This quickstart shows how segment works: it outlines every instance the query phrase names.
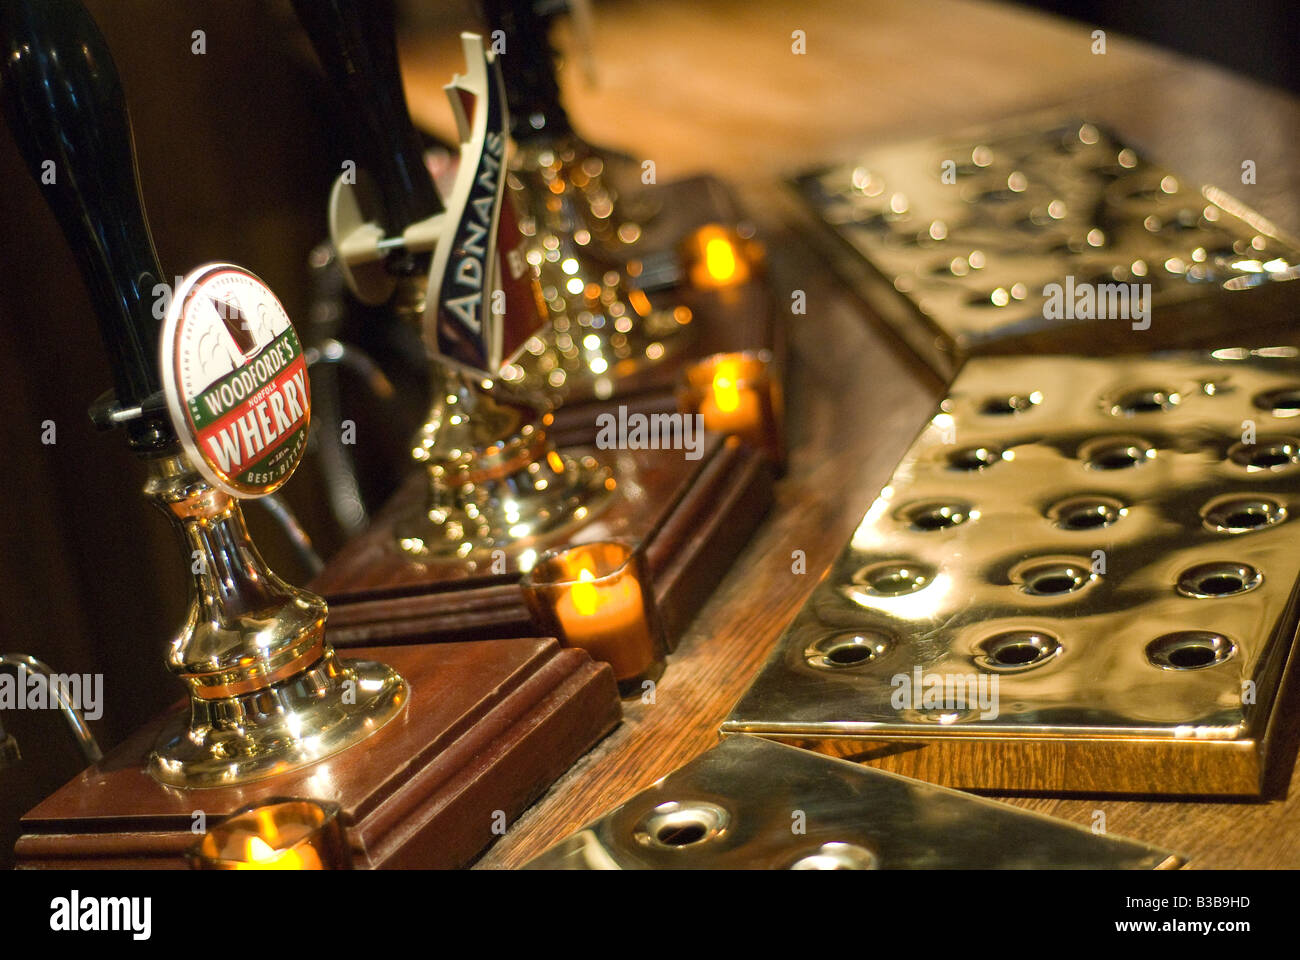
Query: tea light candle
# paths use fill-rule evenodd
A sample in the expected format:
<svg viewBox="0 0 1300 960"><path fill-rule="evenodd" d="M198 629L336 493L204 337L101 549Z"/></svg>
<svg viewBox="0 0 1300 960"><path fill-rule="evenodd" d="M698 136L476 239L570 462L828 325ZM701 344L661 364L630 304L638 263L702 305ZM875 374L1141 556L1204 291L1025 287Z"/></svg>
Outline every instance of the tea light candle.
<svg viewBox="0 0 1300 960"><path fill-rule="evenodd" d="M634 578L627 576L614 578L612 582L598 584L590 570L581 569L578 580L556 597L556 615L568 644L588 650L593 658L610 663L618 680L625 680L640 675L655 658L654 642L646 619L641 588Z"/></svg>
<svg viewBox="0 0 1300 960"><path fill-rule="evenodd" d="M337 808L305 800L279 800L257 804L244 808L210 829L188 853L191 866L199 869L222 870L318 870L347 865L347 850L337 818Z"/></svg>
<svg viewBox="0 0 1300 960"><path fill-rule="evenodd" d="M237 851L228 849L235 844L228 843L222 853L224 857L238 863L238 869L291 870L319 870L324 868L319 856L309 844L297 845L298 841L305 838L305 833L288 849L275 849L256 835L247 837L241 856L230 856Z"/></svg>
<svg viewBox="0 0 1300 960"><path fill-rule="evenodd" d="M706 429L720 433L734 434L752 440L762 428L763 420L761 400L756 390L740 383L741 363L733 358L726 358L718 362L708 389L701 400L700 411Z"/></svg>
<svg viewBox="0 0 1300 960"><path fill-rule="evenodd" d="M781 462L782 453L778 421L779 395L770 376L766 351L750 351L714 355L696 363L686 370L684 386L678 395L682 412L699 414L706 430L735 436L758 450L766 451L774 461Z"/></svg>
<svg viewBox="0 0 1300 960"><path fill-rule="evenodd" d="M717 224L708 224L695 231L685 241L685 257L691 284L699 289L716 290L743 285L752 278L751 262L761 259L761 252L755 243L740 236L736 231Z"/></svg>
<svg viewBox="0 0 1300 960"><path fill-rule="evenodd" d="M610 663L623 696L638 694L643 681L657 675L663 663L663 643L647 582L643 581L639 554L629 545L615 540L544 553L524 579L525 598L541 626L555 634L566 645L584 649L595 659Z"/></svg>

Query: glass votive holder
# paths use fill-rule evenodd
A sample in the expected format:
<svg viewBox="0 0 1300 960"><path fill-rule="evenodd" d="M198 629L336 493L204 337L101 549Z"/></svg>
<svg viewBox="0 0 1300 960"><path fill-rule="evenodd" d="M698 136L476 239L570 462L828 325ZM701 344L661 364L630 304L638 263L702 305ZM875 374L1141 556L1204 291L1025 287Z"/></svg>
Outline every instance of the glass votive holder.
<svg viewBox="0 0 1300 960"><path fill-rule="evenodd" d="M621 540L607 540L549 551L541 555L522 580L524 596L537 624L567 646L585 649L593 659L611 664L622 698L642 694L644 682L658 679L664 668L666 649L662 628L654 606L653 587L641 549Z"/></svg>
<svg viewBox="0 0 1300 960"><path fill-rule="evenodd" d="M771 352L763 350L714 354L687 367L679 394L679 407L683 413L701 415L706 430L734 436L779 463L784 459L781 432L781 398L779 386L772 375Z"/></svg>
<svg viewBox="0 0 1300 960"><path fill-rule="evenodd" d="M351 858L337 805L304 799L276 798L245 806L211 828L186 852L191 868L206 870L304 870L351 869Z"/></svg>

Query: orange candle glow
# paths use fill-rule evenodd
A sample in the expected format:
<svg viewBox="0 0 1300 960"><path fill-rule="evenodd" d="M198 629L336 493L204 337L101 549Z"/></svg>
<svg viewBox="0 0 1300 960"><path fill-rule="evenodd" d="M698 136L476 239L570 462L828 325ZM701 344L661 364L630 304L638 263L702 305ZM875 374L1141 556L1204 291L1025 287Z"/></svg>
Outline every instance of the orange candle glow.
<svg viewBox="0 0 1300 960"><path fill-rule="evenodd" d="M724 359L718 362L711 384L700 402L700 412L703 417L705 428L714 432L739 435L743 437L752 437L762 429L763 417L761 400L756 390L740 382L740 363L731 359Z"/></svg>
<svg viewBox="0 0 1300 960"><path fill-rule="evenodd" d="M593 659L609 663L624 697L641 693L641 683L656 676L663 666L664 646L648 583L642 575L642 558L633 546L622 541L610 540L556 550L542 556L523 579L524 596L539 626L570 646L586 650Z"/></svg>
<svg viewBox="0 0 1300 960"><path fill-rule="evenodd" d="M287 849L275 849L259 836L247 837L242 857L231 861L237 864L233 869L264 870L323 870L322 860L310 844L299 844Z"/></svg>
<svg viewBox="0 0 1300 960"><path fill-rule="evenodd" d="M641 587L632 576L617 576L606 582L598 582L592 573L585 568L580 571L578 579L556 598L555 612L568 643L587 650L593 658L610 663L618 680L626 680L640 675L655 659L655 644L645 616Z"/></svg>
<svg viewBox="0 0 1300 960"><path fill-rule="evenodd" d="M731 281L737 271L737 261L734 248L728 239L721 237L714 237L707 240L705 248L705 260L706 268L711 278L716 282L723 283Z"/></svg>
<svg viewBox="0 0 1300 960"><path fill-rule="evenodd" d="M203 869L232 870L321 870L331 866L346 866L346 850L336 808L328 809L310 800L280 800L245 808L210 829L189 852L191 865Z"/></svg>
<svg viewBox="0 0 1300 960"><path fill-rule="evenodd" d="M761 256L755 244L740 237L735 230L716 224L709 224L700 228L687 238L685 246L691 284L701 289L720 289L742 285L751 279L751 258L756 259Z"/></svg>

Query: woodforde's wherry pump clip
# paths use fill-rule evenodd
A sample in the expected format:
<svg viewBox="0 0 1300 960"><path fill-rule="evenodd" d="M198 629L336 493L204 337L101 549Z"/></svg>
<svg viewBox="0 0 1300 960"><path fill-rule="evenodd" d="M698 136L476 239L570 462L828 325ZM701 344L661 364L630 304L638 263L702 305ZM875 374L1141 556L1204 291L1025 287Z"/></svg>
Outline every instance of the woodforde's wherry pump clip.
<svg viewBox="0 0 1300 960"><path fill-rule="evenodd" d="M381 663L338 660L325 634L326 604L321 598L287 584L267 568L247 532L238 499L269 494L288 480L303 453L310 417L310 398L301 346L277 298L256 276L232 264L211 264L192 271L172 294L162 337L154 313L154 288L163 278L139 194L129 120L120 80L102 34L78 0L13 0L0 8L0 100L18 145L77 257L92 300L114 376L115 394L106 419L125 424L130 445L148 464L146 494L176 525L192 575L188 616L168 646L167 665L189 688L191 710L161 734L147 762L150 774L165 784L182 787L232 785L282 773L321 759L369 736L403 709L409 692L402 678Z"/></svg>

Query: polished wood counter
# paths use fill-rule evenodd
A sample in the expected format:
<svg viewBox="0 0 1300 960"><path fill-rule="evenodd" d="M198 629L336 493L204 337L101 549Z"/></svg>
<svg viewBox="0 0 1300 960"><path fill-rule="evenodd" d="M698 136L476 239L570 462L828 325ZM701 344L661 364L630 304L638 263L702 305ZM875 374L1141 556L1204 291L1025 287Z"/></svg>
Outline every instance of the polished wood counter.
<svg viewBox="0 0 1300 960"><path fill-rule="evenodd" d="M682 640L651 704L627 703L624 722L554 785L478 862L489 869L516 866L716 743L719 724L767 657L775 641L857 524L942 393L942 385L883 333L800 239L791 233L777 184L781 177L889 139L930 135L1041 108L1064 106L1103 121L1154 157L1199 181L1219 184L1294 233L1300 226L1300 173L1291 154L1300 137L1300 104L1290 96L1110 34L1105 55L1093 55L1088 27L1013 8L981 3L737 0L707 5L669 0L653 5L605 3L596 8L595 58L600 86L589 88L574 57L563 76L570 114L588 139L655 161L660 181L708 170L737 183L769 246L777 300L798 289L807 291L808 315L788 318L789 360L787 391L790 461L774 510ZM1090 826L1102 810L1108 831L1186 854L1190 867L1300 867L1300 782L1293 779L1300 701L1295 682L1283 705L1276 776L1260 802L1166 802L1112 798L1003 798L1008 802ZM450 116L441 87L462 64L454 36L412 38L402 50L413 110L428 128L449 134ZM1258 184L1239 183L1243 160L1256 161ZM805 30L807 54L791 53L791 33ZM808 574L792 573L792 552L806 553Z"/></svg>

